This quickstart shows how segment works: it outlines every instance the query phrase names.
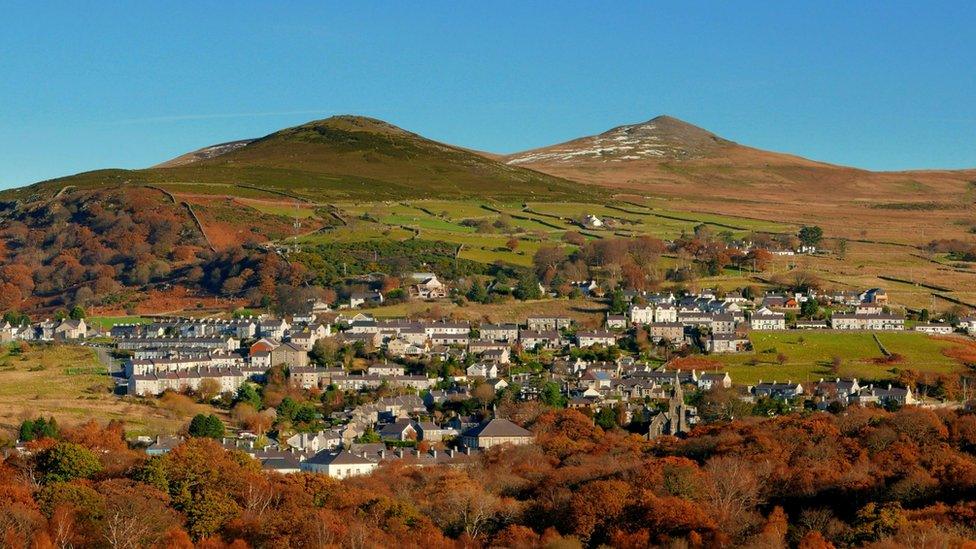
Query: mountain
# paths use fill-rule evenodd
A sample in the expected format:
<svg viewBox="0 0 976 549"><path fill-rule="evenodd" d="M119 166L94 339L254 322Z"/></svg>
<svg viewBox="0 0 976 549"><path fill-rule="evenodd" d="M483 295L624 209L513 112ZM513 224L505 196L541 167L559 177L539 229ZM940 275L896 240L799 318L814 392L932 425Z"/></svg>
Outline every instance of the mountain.
<svg viewBox="0 0 976 549"><path fill-rule="evenodd" d="M678 198L695 202L741 206L743 202L782 204L787 203L877 201L884 202L909 201L951 201L970 196L976 176L976 170L946 170L891 172L876 172L819 162L788 154L762 150L742 145L701 128L669 116L659 116L646 122L616 127L597 135L583 137L562 143L507 155L500 158L509 165L526 167L559 177L611 188L618 192Z"/></svg>
<svg viewBox="0 0 976 549"><path fill-rule="evenodd" d="M336 116L279 131L258 139L238 141L204 148L147 169L137 170L100 170L52 180L0 194L0 201L5 197L51 196L66 187L95 188L137 184L194 186L199 193L235 195L241 185L292 195L311 202L364 199L381 200L434 197L439 198L556 199L580 196L580 185L563 179L506 163L460 148L434 141L379 120L356 116Z"/></svg>
<svg viewBox="0 0 976 549"><path fill-rule="evenodd" d="M506 161L512 165L547 166L551 165L618 162L632 160L688 159L706 157L733 143L701 128L666 115L662 115L643 123L620 126L594 136L588 136L563 143L506 156Z"/></svg>

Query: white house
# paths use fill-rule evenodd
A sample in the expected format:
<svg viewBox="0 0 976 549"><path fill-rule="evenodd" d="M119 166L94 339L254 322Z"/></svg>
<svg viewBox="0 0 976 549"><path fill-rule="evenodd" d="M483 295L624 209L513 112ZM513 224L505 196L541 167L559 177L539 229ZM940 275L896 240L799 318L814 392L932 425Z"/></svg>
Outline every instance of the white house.
<svg viewBox="0 0 976 549"><path fill-rule="evenodd" d="M466 375L469 377L481 377L487 379L493 379L498 377L498 366L494 363L486 362L474 363L466 369Z"/></svg>
<svg viewBox="0 0 976 549"><path fill-rule="evenodd" d="M327 474L328 476L339 479L369 474L377 468L378 463L363 456L347 451L341 451L323 450L307 460L301 462L300 467L301 471Z"/></svg>
<svg viewBox="0 0 976 549"><path fill-rule="evenodd" d="M750 327L754 330L786 330L785 313L775 312L766 307L762 307L751 316L750 321Z"/></svg>
<svg viewBox="0 0 976 549"><path fill-rule="evenodd" d="M929 323L925 324L919 324L915 326L914 330L920 332L932 335L944 335L951 334L953 330L952 326L948 324L934 323Z"/></svg>
<svg viewBox="0 0 976 549"><path fill-rule="evenodd" d="M616 344L619 336L611 332L605 331L582 331L577 333L578 347L588 347L596 345L611 346Z"/></svg>

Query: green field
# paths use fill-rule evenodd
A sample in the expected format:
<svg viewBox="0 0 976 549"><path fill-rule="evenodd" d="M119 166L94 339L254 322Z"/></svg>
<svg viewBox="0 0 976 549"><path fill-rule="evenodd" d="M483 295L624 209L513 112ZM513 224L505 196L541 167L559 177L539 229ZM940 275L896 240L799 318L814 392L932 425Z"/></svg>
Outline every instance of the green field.
<svg viewBox="0 0 976 549"><path fill-rule="evenodd" d="M152 322L152 319L139 316L93 316L85 319L87 324L92 327L96 327L101 329L106 330L117 324L148 324Z"/></svg>
<svg viewBox="0 0 976 549"><path fill-rule="evenodd" d="M943 355L941 351L953 344L913 332L895 332L879 334L879 338L889 351L903 356L904 361L894 364L877 364L872 359L884 357L870 332L840 333L826 331L790 331L786 332L753 332L750 336L755 352L711 356L720 361L736 383L755 383L759 381L813 381L836 376L830 372L834 356L842 358L840 376L871 380L890 379L896 377L899 369L912 369L920 371L945 373L959 370L961 366L954 360ZM776 357L781 353L787 357L784 364L779 364Z"/></svg>
<svg viewBox="0 0 976 549"><path fill-rule="evenodd" d="M562 236L568 231L579 231L579 227L569 221L590 214L617 221L612 229L593 230L595 234L606 237L649 234L664 239L670 239L692 231L697 224L704 222L732 224L739 220L708 214L685 214L682 220L653 214L656 210L626 204L619 206L628 211L617 210L612 205L592 202L541 202L517 203L466 199L457 201L439 200L410 200L395 202L336 202L337 206L352 223L347 227L304 237L303 242L354 241L360 234L362 240L376 238L386 230L416 230L423 239L463 245L460 258L488 264L499 262L520 266L531 266L534 253L543 245L563 245ZM470 219L494 221L506 217L507 229L491 228L487 231L459 224L462 220ZM714 278L710 283L729 288L738 287L748 282L741 273L730 272L723 276ZM767 229L777 224L744 222L738 225ZM505 244L513 236L520 241L515 252L506 249ZM746 231L732 231L742 237ZM413 234L406 233L401 237L408 238ZM567 246L567 254L574 248Z"/></svg>
<svg viewBox="0 0 976 549"><path fill-rule="evenodd" d="M313 209L306 206L296 205L290 205L286 203L270 203L252 200L241 201L247 206L264 213L299 219L305 219L317 216Z"/></svg>

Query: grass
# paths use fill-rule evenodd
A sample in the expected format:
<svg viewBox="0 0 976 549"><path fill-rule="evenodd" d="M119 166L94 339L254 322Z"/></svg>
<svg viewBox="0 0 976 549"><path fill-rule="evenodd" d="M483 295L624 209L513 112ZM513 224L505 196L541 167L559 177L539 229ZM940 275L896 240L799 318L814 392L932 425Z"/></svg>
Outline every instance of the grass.
<svg viewBox="0 0 976 549"><path fill-rule="evenodd" d="M113 326L117 324L148 324L152 322L152 319L139 316L96 316L85 318L86 322L89 326L96 327L103 330L108 330Z"/></svg>
<svg viewBox="0 0 976 549"><path fill-rule="evenodd" d="M879 338L889 351L904 356L904 361L894 364L878 364L873 360L883 356L871 334L866 332L846 333L803 331L782 332L753 332L750 336L755 352L730 355L713 355L731 375L735 383L751 384L760 381L813 381L823 378L837 377L830 370L834 356L842 359L839 376L871 380L896 378L898 369L914 369L919 371L944 373L958 371L961 367L956 361L942 354L942 349L951 346L951 342L937 340L922 334L910 332L895 332L879 334ZM781 353L786 356L786 361L780 365L776 357Z"/></svg>
<svg viewBox="0 0 976 549"><path fill-rule="evenodd" d="M139 401L113 395L114 382L90 347L35 344L21 356L11 354L8 346L0 347L0 428L13 434L23 420L40 416L56 418L63 425L79 424L93 418L99 421L122 420L131 434L158 434L175 432L188 421L190 415L157 407L155 400ZM192 408L194 412L210 407L194 404Z"/></svg>
<svg viewBox="0 0 976 549"><path fill-rule="evenodd" d="M295 204L265 202L257 200L238 199L237 201L242 203L249 207L259 211L263 213L298 219L307 219L316 216L314 209L308 207Z"/></svg>

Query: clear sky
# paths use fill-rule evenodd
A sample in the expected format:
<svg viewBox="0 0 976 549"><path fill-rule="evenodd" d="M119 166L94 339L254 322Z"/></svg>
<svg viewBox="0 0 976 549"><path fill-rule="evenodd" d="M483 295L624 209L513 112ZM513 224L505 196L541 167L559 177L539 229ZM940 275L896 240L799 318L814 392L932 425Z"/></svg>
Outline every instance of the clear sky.
<svg viewBox="0 0 976 549"><path fill-rule="evenodd" d="M446 2L442 4L402 2L151 2L47 2L8 0L0 4L0 188L102 167L144 167L208 144L267 134L281 128L343 112L374 116L435 139L481 150L508 152L545 145L668 113L741 143L832 162L875 169L976 167L976 2L633 2Z"/></svg>

